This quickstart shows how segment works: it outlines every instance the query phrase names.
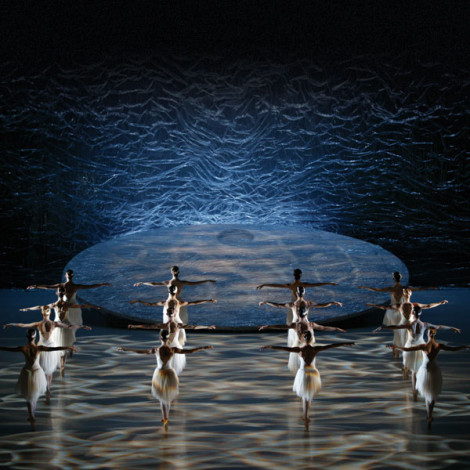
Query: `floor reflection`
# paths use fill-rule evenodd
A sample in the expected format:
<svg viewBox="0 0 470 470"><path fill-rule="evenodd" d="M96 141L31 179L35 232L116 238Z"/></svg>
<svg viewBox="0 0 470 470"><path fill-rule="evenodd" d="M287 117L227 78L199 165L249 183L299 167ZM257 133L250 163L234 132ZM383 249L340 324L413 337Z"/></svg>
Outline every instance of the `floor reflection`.
<svg viewBox="0 0 470 470"><path fill-rule="evenodd" d="M12 356L0 355L2 372L0 464L16 468L152 468L205 469L236 468L319 468L328 466L363 469L388 468L461 468L470 462L470 394L466 376L470 360L468 352L441 354L439 358L444 377L444 388L435 409L435 419L431 432L426 429L424 400L412 401L409 383L401 378L399 361L391 361L391 353L383 347L384 338L359 330L347 334L347 338L358 342L355 348L330 350L317 357L317 366L322 376L323 387L312 403L310 428L306 431L302 418L301 402L292 391L293 375L287 370L287 353L259 351L259 347L266 344L285 344L285 335L270 334L222 335L197 334L190 337L189 347L213 343L214 349L188 358L188 365L180 379L180 394L171 411L168 430L162 428L159 404L151 397L150 386L156 359L152 356L141 356L138 361L130 354L117 352L115 346L151 347L156 336L154 332L104 330L105 334L81 336L78 343L79 353L70 361L64 378L54 376L51 405L47 406L42 397L38 403L36 432L30 430L24 401L12 393L21 367L20 362L6 363ZM344 340L344 336L325 334L317 340L322 343Z"/></svg>

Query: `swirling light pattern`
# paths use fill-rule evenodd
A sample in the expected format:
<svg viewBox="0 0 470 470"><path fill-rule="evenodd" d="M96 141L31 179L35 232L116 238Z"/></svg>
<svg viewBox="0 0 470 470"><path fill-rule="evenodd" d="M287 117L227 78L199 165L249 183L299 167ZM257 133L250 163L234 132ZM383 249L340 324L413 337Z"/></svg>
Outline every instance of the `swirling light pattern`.
<svg viewBox="0 0 470 470"><path fill-rule="evenodd" d="M317 341L323 344L349 339L358 343L355 347L334 349L318 355L317 366L322 376L323 387L312 403L310 427L307 431L301 418L301 403L292 391L293 377L287 369L287 354L279 351L259 351L259 347L268 344L285 345L285 335L266 334L260 335L191 335L190 346L212 344L215 349L190 356L180 382L180 394L171 411L168 431L162 427L159 406L150 394L150 385L155 363L155 357L116 352L116 345L144 348L155 346L156 332L117 332L104 331L79 336L78 345L79 351L69 363L65 378L54 378L51 405L38 404L36 432L30 432L24 400L11 392L22 364L6 362L5 354L0 355L4 391L0 408L0 460L4 466L16 468L133 468L138 469L147 467L206 469L235 468L324 468L330 466L364 469L379 468L433 469L462 468L469 464L470 442L468 438L470 411L468 387L464 378L469 366L468 352L442 354L439 361L444 375L444 389L437 403L432 432L427 431L424 402L412 402L409 383L401 378L400 361L392 361L390 352L382 346L386 338L361 330L339 335L328 333L318 334Z"/></svg>
<svg viewBox="0 0 470 470"><path fill-rule="evenodd" d="M67 260L86 247L119 234L180 225L238 223L297 225L351 235L383 246L407 261L416 282L430 282L431 273L439 273L444 284L468 279L469 208L468 203L468 72L404 55L395 59L363 56L325 64L294 56L281 62L265 59L226 60L218 56L184 57L136 57L118 61L113 59L64 65L51 64L26 71L12 61L0 65L2 96L0 106L4 210L1 214L4 232L3 282L25 284L23 277L55 280Z"/></svg>

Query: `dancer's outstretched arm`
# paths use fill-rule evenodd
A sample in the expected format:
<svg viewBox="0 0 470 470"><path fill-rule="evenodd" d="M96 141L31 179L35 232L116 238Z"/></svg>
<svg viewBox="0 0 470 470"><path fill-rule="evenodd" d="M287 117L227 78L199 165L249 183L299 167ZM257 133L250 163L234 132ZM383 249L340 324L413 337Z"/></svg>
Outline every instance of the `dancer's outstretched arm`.
<svg viewBox="0 0 470 470"><path fill-rule="evenodd" d="M267 301L261 301L260 303L259 301L259 306L265 305L269 305L276 308L290 308L292 307L292 303L279 303Z"/></svg>
<svg viewBox="0 0 470 470"><path fill-rule="evenodd" d="M316 346L314 347L318 350L316 351L321 351L333 348L347 346L351 346L355 345L355 342L344 342L342 343L334 343L323 346Z"/></svg>
<svg viewBox="0 0 470 470"><path fill-rule="evenodd" d="M276 350L280 350L290 352L298 353L302 350L301 349L300 347L292 347L280 346L266 345L268 346L263 346L259 349L261 350L272 349Z"/></svg>
<svg viewBox="0 0 470 470"><path fill-rule="evenodd" d="M387 325L383 324L377 328L373 330L373 333L377 333L381 331L383 329L389 329L396 330L407 329L410 331L412 330L412 326L411 324L395 325Z"/></svg>
<svg viewBox="0 0 470 470"><path fill-rule="evenodd" d="M434 328L438 330L450 330L456 333L461 333L461 330L458 328L450 326L442 325L435 325L430 323L424 322L423 322L426 327L429 328Z"/></svg>
<svg viewBox="0 0 470 470"><path fill-rule="evenodd" d="M290 288L292 284L288 283L283 283L285 284L262 284L257 286L256 289L259 290L265 287L280 288Z"/></svg>
<svg viewBox="0 0 470 470"><path fill-rule="evenodd" d="M41 322L34 322L32 323L25 324L23 323L12 323L4 324L3 327L5 329L11 327L31 328L37 328Z"/></svg>
<svg viewBox="0 0 470 470"><path fill-rule="evenodd" d="M103 286L108 286L112 285L108 282L103 282L105 283L99 283L88 285L78 284L74 284L75 288L83 290L97 288Z"/></svg>
<svg viewBox="0 0 470 470"><path fill-rule="evenodd" d="M162 329L166 329L168 325L165 323L159 323L157 324L142 324L138 325L128 324L128 329L144 329L151 330Z"/></svg>
<svg viewBox="0 0 470 470"><path fill-rule="evenodd" d="M285 325L287 324L279 324L275 325L264 325L260 327L259 326L259 331L261 331L267 329L275 329L286 330L290 329L295 328L295 324Z"/></svg>
<svg viewBox="0 0 470 470"><path fill-rule="evenodd" d="M326 326L318 324L314 322L310 322L311 327L315 330L324 331L333 331L346 332L346 330L336 327Z"/></svg>
<svg viewBox="0 0 470 470"><path fill-rule="evenodd" d="M38 349L41 351L45 351L49 352L50 351L58 351L67 350L71 351L78 352L78 349L76 347L72 346L63 346L51 347L40 345L39 344Z"/></svg>
<svg viewBox="0 0 470 470"><path fill-rule="evenodd" d="M307 288L308 287L318 287L328 285L334 286L338 286L339 285L338 283L330 282L314 283L306 282L302 282L300 283L303 287Z"/></svg>
<svg viewBox="0 0 470 470"><path fill-rule="evenodd" d="M182 329L194 330L207 329L213 330L217 328L216 327L215 325L206 326L204 325L189 325L179 324L179 327Z"/></svg>
<svg viewBox="0 0 470 470"><path fill-rule="evenodd" d="M429 309L437 307L444 304L447 304L448 302L447 300L443 300L443 301L432 303L427 304L415 303L413 301L413 305L421 307L423 309Z"/></svg>
<svg viewBox="0 0 470 470"><path fill-rule="evenodd" d="M125 351L134 352L140 354L151 354L155 353L158 348L142 349L137 349L122 347L117 347L117 350L120 351Z"/></svg>
<svg viewBox="0 0 470 470"><path fill-rule="evenodd" d="M161 282L138 282L133 284L134 287L143 286L143 285L148 286L166 286L168 282L169 281L165 281Z"/></svg>
<svg viewBox="0 0 470 470"><path fill-rule="evenodd" d="M24 308L19 309L19 311L28 311L37 310L41 310L45 307L53 308L55 305L55 303L50 303L52 304L41 305Z"/></svg>
<svg viewBox="0 0 470 470"><path fill-rule="evenodd" d="M401 347L393 345L386 345L387 348L392 349L396 349L402 351L417 351L421 350L425 351L426 349L427 344L426 343L424 344L418 345L410 347Z"/></svg>
<svg viewBox="0 0 470 470"><path fill-rule="evenodd" d="M341 307L344 305L340 302L332 301L333 302L321 303L309 302L311 301L307 302L309 308L324 308L332 306L337 306Z"/></svg>
<svg viewBox="0 0 470 470"><path fill-rule="evenodd" d="M196 348L190 349L183 349L175 347L172 348L175 353L182 354L191 354L199 351L208 349L212 349L214 347L211 345L207 346L197 347Z"/></svg>
<svg viewBox="0 0 470 470"><path fill-rule="evenodd" d="M57 284L45 285L31 285L27 287L28 290L35 289L56 289L63 285L62 283L55 283Z"/></svg>
<svg viewBox="0 0 470 470"><path fill-rule="evenodd" d="M207 280L193 281L179 280L179 282L183 285L198 285L206 283L216 283L216 280L213 280L209 279Z"/></svg>
<svg viewBox="0 0 470 470"><path fill-rule="evenodd" d="M138 300L132 300L128 303L133 304L139 303L148 306L164 306L166 302L167 301L151 302L147 302L140 300L136 299Z"/></svg>
<svg viewBox="0 0 470 470"><path fill-rule="evenodd" d="M217 303L217 300L213 299L207 299L203 300L199 300L188 302L182 302L181 301L180 306L185 306L196 305L206 303Z"/></svg>

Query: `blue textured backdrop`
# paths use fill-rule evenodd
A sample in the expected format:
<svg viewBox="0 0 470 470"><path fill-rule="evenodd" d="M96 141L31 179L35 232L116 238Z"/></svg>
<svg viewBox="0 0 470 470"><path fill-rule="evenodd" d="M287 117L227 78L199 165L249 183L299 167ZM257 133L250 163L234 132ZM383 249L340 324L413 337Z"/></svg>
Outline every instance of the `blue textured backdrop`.
<svg viewBox="0 0 470 470"><path fill-rule="evenodd" d="M167 226L219 223L299 225L355 236L381 245L406 261L413 283L467 283L470 272L468 114L469 74L462 41L464 16L450 9L444 23L439 12L414 6L403 13L362 6L346 20L340 8L323 7L321 18L312 6L305 18L292 7L296 22L285 16L280 2L264 20L257 20L237 3L226 15L209 15L209 6L191 23L191 10L179 18L158 2L147 2L164 30L127 28L151 12L144 9L137 15L129 8L129 22L110 8L90 6L75 16L65 10L36 8L35 22L27 22L17 10L10 18L2 52L17 45L17 54L7 54L0 67L0 127L2 170L2 250L0 282L3 286L55 281L67 261L80 250L119 234ZM154 47L165 45L162 31L179 44L187 45L196 38L198 52L185 48ZM271 53L233 53L238 44L247 49L250 39ZM221 54L221 48L208 47L210 41L232 45L231 54ZM31 67L20 55L44 53ZM323 52L306 53L318 39ZM117 55L116 50L126 44L133 50ZM86 53L95 40L93 55ZM64 51L58 60L56 54L62 46ZM139 43L148 46L139 54ZM331 40L331 51L323 47ZM388 39L395 49L387 50Z"/></svg>

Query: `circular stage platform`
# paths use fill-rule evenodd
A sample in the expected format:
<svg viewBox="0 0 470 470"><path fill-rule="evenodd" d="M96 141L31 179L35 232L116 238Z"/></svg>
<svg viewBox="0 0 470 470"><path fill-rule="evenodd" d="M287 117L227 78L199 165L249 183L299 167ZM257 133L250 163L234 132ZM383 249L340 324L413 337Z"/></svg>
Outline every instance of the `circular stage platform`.
<svg viewBox="0 0 470 470"><path fill-rule="evenodd" d="M170 280L170 267L177 264L180 268L180 279L191 281L213 279L218 282L185 287L183 292L185 301L215 298L218 302L188 307L189 324L210 325L232 329L252 329L260 325L284 323L286 318L285 310L266 306L258 306L259 301L290 302L291 294L288 289L271 288L255 289L259 284L291 282L293 269L300 268L303 272L302 280L306 282L336 282L339 286L327 286L307 289L305 298L317 302L340 301L344 306L310 310L309 319L320 322L331 323L353 317L367 310L365 303L387 301L387 295L358 289L359 285L378 286L392 286L392 271L401 271L405 285L409 277L406 266L396 257L379 246L349 237L314 229L248 225L196 225L153 230L120 236L98 244L80 253L69 262L65 269L73 269L75 273L74 281L78 284L110 282L112 286L79 291L80 302L102 306L106 313L117 319L149 323L161 322L162 308L129 303L133 298L155 303L168 297L164 286L150 286L132 287L137 282Z"/></svg>

